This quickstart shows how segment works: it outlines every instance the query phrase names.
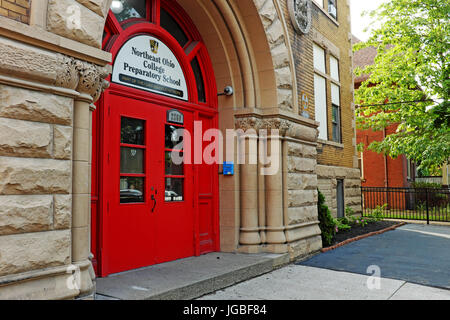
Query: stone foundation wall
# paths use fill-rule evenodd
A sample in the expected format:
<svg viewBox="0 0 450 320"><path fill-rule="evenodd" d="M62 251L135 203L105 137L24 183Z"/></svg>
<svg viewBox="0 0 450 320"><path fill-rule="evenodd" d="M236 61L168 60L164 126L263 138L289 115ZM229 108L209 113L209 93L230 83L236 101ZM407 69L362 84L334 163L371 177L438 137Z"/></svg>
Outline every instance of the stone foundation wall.
<svg viewBox="0 0 450 320"><path fill-rule="evenodd" d="M344 201L345 207L349 207L353 209L355 213L360 214L362 213L361 202L361 189L360 170L342 167L317 165L318 189L325 195L326 204L330 209L335 218L337 215L337 201L336 194L337 180L340 179L344 180Z"/></svg>
<svg viewBox="0 0 450 320"><path fill-rule="evenodd" d="M292 259L314 252L322 248L322 242L318 225L317 206L318 197L317 186L318 182L316 172L317 162L316 158L317 156L316 145L310 141L291 139L286 140L287 155L285 155L287 162L287 179L286 184L287 190L286 219L285 223L287 227L286 234L287 241L289 244L289 252ZM310 131L313 135L313 128L302 128L303 133Z"/></svg>

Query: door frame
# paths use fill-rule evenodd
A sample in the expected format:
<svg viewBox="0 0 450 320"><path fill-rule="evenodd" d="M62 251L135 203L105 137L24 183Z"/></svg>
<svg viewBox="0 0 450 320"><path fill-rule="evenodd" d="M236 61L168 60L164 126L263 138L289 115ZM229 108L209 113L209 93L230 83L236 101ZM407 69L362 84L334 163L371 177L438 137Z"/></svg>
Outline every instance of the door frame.
<svg viewBox="0 0 450 320"><path fill-rule="evenodd" d="M203 117L211 118L214 128L218 128L218 104L216 83L211 61L199 33L190 19L181 7L174 2L170 2L170 7L166 7L166 2L157 0L152 2L156 6L163 4L168 12L174 15L190 34L190 40L183 49L174 38L157 24L147 23L138 23L122 29L122 25L118 24L110 10L105 29L112 30L116 33L105 39L104 50L109 51L113 57L112 66L118 52L125 43L133 37L142 34L146 34L156 37L167 45L175 55L182 68L188 86L189 101L180 100L134 88L124 86L111 82L109 87L102 95L97 103L97 108L93 115L94 128L93 133L92 172L93 180L91 198L91 228L92 236L91 250L94 255L93 264L98 276L108 276L108 249L104 242L107 237L107 221L110 197L106 189L102 187L108 183L108 164L111 160L108 148L111 144L109 132L115 129L108 119L111 115L111 94L137 99L146 102L193 113L194 121L198 121ZM219 187L218 164L213 164L213 181L214 197L212 214L214 251L220 251L219 202ZM198 101L196 82L190 63L196 56L198 59L203 77L206 97L206 104ZM194 187L194 250L196 257L205 252L200 251L199 232L199 200L198 189ZM193 165L193 175L194 183L200 179L198 165ZM111 75L106 79L111 81Z"/></svg>

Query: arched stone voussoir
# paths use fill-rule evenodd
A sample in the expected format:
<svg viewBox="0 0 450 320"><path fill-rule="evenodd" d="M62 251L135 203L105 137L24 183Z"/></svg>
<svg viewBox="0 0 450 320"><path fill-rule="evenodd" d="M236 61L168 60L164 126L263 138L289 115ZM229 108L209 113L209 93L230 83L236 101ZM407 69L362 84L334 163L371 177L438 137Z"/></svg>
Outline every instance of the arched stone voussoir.
<svg viewBox="0 0 450 320"><path fill-rule="evenodd" d="M107 14L112 0L48 0L47 15L47 30L58 35L89 45L96 48L101 48L103 32Z"/></svg>
<svg viewBox="0 0 450 320"><path fill-rule="evenodd" d="M266 35L272 58L278 94L277 100L278 108L291 111L295 110L296 100L296 94L293 92L296 87L295 82L295 73L293 57L289 49L288 36L287 31L284 25L284 19L280 13L280 7L276 0L253 0L260 16Z"/></svg>

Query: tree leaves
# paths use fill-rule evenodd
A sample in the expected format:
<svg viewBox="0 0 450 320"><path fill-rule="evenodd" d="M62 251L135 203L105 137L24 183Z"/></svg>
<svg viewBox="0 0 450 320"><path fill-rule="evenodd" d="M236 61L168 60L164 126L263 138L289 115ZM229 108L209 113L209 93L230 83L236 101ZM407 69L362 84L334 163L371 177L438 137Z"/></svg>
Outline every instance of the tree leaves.
<svg viewBox="0 0 450 320"><path fill-rule="evenodd" d="M356 121L359 129L383 130L392 125L398 124L397 130L382 141L370 143L369 149L395 158L402 154L415 161L421 169L427 168L434 170L450 158L450 116L449 103L450 81L450 2L438 0L391 0L368 14L382 24L380 28L373 30L369 40L354 45L354 52L369 47L375 47L378 53L373 65L355 69L355 76L369 75L368 80L364 81L355 93L355 103L361 105L356 111ZM424 101L420 102L395 104L395 102L406 102L408 101Z"/></svg>

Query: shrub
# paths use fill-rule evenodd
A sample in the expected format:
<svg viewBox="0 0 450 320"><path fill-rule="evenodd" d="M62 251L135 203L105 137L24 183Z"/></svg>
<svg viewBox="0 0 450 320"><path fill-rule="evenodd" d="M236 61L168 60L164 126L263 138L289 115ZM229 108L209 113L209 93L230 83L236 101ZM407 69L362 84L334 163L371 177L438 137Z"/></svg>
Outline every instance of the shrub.
<svg viewBox="0 0 450 320"><path fill-rule="evenodd" d="M335 220L336 226L337 226L336 229L337 232L342 231L348 230L352 228L351 227L349 224L348 220L344 217L343 218L339 218Z"/></svg>
<svg viewBox="0 0 450 320"><path fill-rule="evenodd" d="M325 198L323 194L318 190L318 211L319 225L321 232L323 246L329 246L333 243L333 239L336 233L336 228L337 226L335 220L332 216L330 211L328 207L325 203Z"/></svg>
<svg viewBox="0 0 450 320"><path fill-rule="evenodd" d="M412 182L411 184L413 188L421 189L422 188L437 189L441 189L442 187L442 185L438 183L424 182Z"/></svg>
<svg viewBox="0 0 450 320"><path fill-rule="evenodd" d="M377 206L372 212L370 215L371 218L375 219L375 221L379 221L383 220L384 216L383 215L384 210L387 208L387 203L386 203L382 205L383 206L377 205Z"/></svg>

